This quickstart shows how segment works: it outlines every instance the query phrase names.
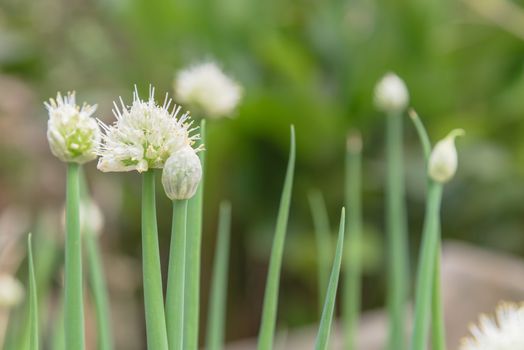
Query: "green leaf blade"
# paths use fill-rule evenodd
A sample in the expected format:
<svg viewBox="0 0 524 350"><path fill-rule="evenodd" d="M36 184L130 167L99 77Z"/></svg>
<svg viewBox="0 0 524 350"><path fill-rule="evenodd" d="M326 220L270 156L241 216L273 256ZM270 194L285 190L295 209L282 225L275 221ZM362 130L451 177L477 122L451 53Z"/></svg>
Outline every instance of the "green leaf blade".
<svg viewBox="0 0 524 350"><path fill-rule="evenodd" d="M33 235L29 234L27 243L28 247L29 280L29 309L30 329L30 333L29 350L39 350L39 328L38 305L38 301L35 272L33 259L32 242L32 236Z"/></svg>
<svg viewBox="0 0 524 350"><path fill-rule="evenodd" d="M285 240L291 199L295 164L295 135L294 128L292 125L291 130L291 135L290 152L288 164L278 215L275 233L271 253L264 298L262 317L258 341L258 350L271 350L273 347L278 301L279 281Z"/></svg>
<svg viewBox="0 0 524 350"><path fill-rule="evenodd" d="M341 214L336 251L327 292L316 342L315 350L327 350L328 348L335 305L343 254L345 223L345 210L343 207Z"/></svg>
<svg viewBox="0 0 524 350"><path fill-rule="evenodd" d="M213 266L214 265L211 285L210 300L208 316L206 346L206 350L222 350L224 345L226 317L228 264L230 241L231 213L231 206L229 202L225 201L220 204L218 233Z"/></svg>
<svg viewBox="0 0 524 350"><path fill-rule="evenodd" d="M325 202L321 192L316 190L309 193L309 202L313 221L318 260L317 266L318 280L318 297L320 314L322 311L327 287L329 282L330 264L329 260L331 252L331 240L329 219Z"/></svg>

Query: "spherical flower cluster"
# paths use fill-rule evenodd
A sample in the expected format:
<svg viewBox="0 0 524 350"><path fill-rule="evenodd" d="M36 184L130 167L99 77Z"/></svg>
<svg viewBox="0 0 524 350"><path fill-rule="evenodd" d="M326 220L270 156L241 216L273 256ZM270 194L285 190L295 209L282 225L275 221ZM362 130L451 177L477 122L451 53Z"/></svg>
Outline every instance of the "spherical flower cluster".
<svg viewBox="0 0 524 350"><path fill-rule="evenodd" d="M409 101L409 92L403 80L394 73L388 73L376 84L374 92L374 101L376 108L384 112L401 112L407 108Z"/></svg>
<svg viewBox="0 0 524 350"><path fill-rule="evenodd" d="M234 81L222 72L220 68L214 63L208 62L188 68L177 73L174 84L175 94L177 101L188 104L199 109L204 113L206 117L215 118L230 116L240 101L242 94L242 89L239 84Z"/></svg>
<svg viewBox="0 0 524 350"><path fill-rule="evenodd" d="M429 158L428 169L429 176L435 181L441 183L445 183L452 179L456 172L458 163L457 151L455 145L455 137L462 136L466 133L461 129L455 129L448 134L445 138L436 144Z"/></svg>
<svg viewBox="0 0 524 350"><path fill-rule="evenodd" d="M10 275L6 274L0 274L0 308L8 307L12 307L18 305L22 300L24 296L24 289L21 283L17 279Z"/></svg>
<svg viewBox="0 0 524 350"><path fill-rule="evenodd" d="M56 157L65 162L74 162L82 164L95 159L97 155L97 151L100 141L100 130L95 119L90 116L96 111L96 105L92 106L85 104L80 108L75 102L75 93L71 92L64 96L58 93L56 99L50 99L49 103L44 103L49 113L47 136L51 151Z"/></svg>
<svg viewBox="0 0 524 350"><path fill-rule="evenodd" d="M480 318L479 324L470 327L472 336L463 340L460 350L511 350L524 349L524 304L520 305L504 303L498 307L495 318L491 318L482 314Z"/></svg>
<svg viewBox="0 0 524 350"><path fill-rule="evenodd" d="M166 97L162 106L156 104L154 97L154 88L150 88L149 100L141 100L135 87L132 105L128 108L120 98L120 108L116 103L113 112L117 120L113 125L109 126L101 123L104 130L103 141L99 154L98 169L104 172L136 171L143 172L153 168L162 168L171 154L184 147L191 146L199 136L195 134L191 136L191 121L188 112L178 117L181 107L176 105L170 110L172 100Z"/></svg>

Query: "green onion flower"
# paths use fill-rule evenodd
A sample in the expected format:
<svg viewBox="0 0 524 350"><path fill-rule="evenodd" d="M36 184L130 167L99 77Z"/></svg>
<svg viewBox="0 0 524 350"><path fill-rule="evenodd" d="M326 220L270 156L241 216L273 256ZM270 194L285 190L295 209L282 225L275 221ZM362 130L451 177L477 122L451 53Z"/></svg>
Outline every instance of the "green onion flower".
<svg viewBox="0 0 524 350"><path fill-rule="evenodd" d="M175 105L170 109L173 101L166 96L163 105L158 105L154 98L154 88L150 87L149 100L141 100L136 89L133 95L133 103L128 108L120 98L120 107L115 103L114 114L117 120L113 125L109 126L101 123L104 130L103 143L100 148L100 158L98 164L98 169L104 172L119 172L135 170L139 172L145 172L150 169L157 168L163 168L164 164L171 154L186 146L191 146L199 135L190 136L192 122L187 112L178 117L181 107Z"/></svg>
<svg viewBox="0 0 524 350"><path fill-rule="evenodd" d="M177 73L174 84L176 99L182 103L186 103L200 110L209 118L219 118L232 115L242 96L242 89L240 85L229 77L213 62L208 62L190 67Z"/></svg>
<svg viewBox="0 0 524 350"><path fill-rule="evenodd" d="M69 92L65 97L58 93L56 99L50 99L49 102L44 103L49 113L47 136L51 151L56 157L65 162L73 162L82 164L95 159L97 155L98 146L100 142L100 130L95 119L91 117L97 107L96 105L91 106L84 103L82 107L77 106L75 102L75 92Z"/></svg>

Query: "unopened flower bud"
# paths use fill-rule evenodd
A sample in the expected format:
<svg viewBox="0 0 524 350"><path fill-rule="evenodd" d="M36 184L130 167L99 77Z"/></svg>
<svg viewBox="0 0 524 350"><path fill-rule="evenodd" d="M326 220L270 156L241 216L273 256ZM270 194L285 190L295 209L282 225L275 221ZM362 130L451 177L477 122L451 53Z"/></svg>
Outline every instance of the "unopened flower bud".
<svg viewBox="0 0 524 350"><path fill-rule="evenodd" d="M400 112L406 109L409 102L409 93L403 80L393 73L388 73L376 84L374 92L374 103L376 108L384 112Z"/></svg>
<svg viewBox="0 0 524 350"><path fill-rule="evenodd" d="M15 306L19 304L22 300L25 294L24 289L21 283L17 279L10 275L6 274L2 274L0 277L0 308L7 308Z"/></svg>
<svg viewBox="0 0 524 350"><path fill-rule="evenodd" d="M202 177L202 169L200 160L196 153L192 148L188 146L177 151L170 156L165 163L162 175L162 181L164 189L168 197L172 200L182 200L191 198L195 193Z"/></svg>
<svg viewBox="0 0 524 350"><path fill-rule="evenodd" d="M466 133L461 129L455 129L448 134L445 138L437 143L432 151L429 159L428 170L429 175L435 182L444 183L452 179L456 172L458 164L458 160L457 153L454 141L457 136L462 136Z"/></svg>

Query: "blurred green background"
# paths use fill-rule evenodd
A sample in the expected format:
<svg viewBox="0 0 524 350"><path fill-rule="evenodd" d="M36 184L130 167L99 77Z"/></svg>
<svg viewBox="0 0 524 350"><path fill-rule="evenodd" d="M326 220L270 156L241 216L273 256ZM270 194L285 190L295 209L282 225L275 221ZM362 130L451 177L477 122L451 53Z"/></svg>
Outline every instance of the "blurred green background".
<svg viewBox="0 0 524 350"><path fill-rule="evenodd" d="M524 13L524 1L496 0L398 0L265 0L39 0L0 0L0 209L5 226L21 235L29 229L60 242L60 219L64 196L64 165L50 155L45 136L47 115L42 103L59 91L76 90L79 102L98 103L98 118L112 122L111 102L119 96L129 103L134 83L145 94L151 82L160 94L171 92L175 72L196 62L215 60L244 87L245 96L234 118L209 123L203 248L202 301L204 321L219 201L224 198L233 201L233 220L227 333L230 340L257 334L268 257L288 152L290 123L295 125L297 136L297 169L281 286L279 318L282 327L293 327L317 321L315 246L307 195L315 187L325 194L333 227L343 201L344 142L349 129L360 129L364 139L364 169L365 255L364 308L382 307L385 293L384 236L384 116L373 109L373 85L385 72L394 71L407 82L412 102L435 142L456 126L466 129L467 137L459 140L459 173L445 190L443 214L443 238L470 241L489 248L524 255L524 122ZM117 333L143 342L139 231L140 183L137 173L101 174L92 162L86 167L93 194L105 213L106 225L102 240ZM406 116L405 123L405 162L412 262L416 257L424 212L425 182L422 154L416 133ZM160 191L158 198L162 254L166 263L169 243L170 204ZM59 271L53 279L51 296L59 294L61 280ZM12 254L14 260L1 268L17 269L21 252ZM58 272L60 254L53 263ZM133 349L123 342L120 348Z"/></svg>

